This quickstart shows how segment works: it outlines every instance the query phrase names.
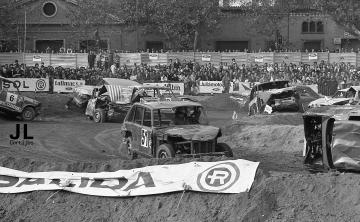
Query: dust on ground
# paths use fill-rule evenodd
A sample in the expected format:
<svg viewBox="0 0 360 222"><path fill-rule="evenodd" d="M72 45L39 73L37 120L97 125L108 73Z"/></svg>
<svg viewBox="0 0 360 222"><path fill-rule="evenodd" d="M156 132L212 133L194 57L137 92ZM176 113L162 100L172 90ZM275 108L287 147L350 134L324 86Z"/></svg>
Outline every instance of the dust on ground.
<svg viewBox="0 0 360 222"><path fill-rule="evenodd" d="M234 151L234 159L241 158L261 162L251 192L230 195L188 192L181 192L141 197L115 198L89 196L67 192L39 191L21 194L0 194L0 221L177 221L360 221L360 193L356 187L360 182L360 175L351 173L342 173L334 172L313 174L303 167L301 155L304 141L301 114L295 113L264 115L248 117L245 108L235 104L224 95L198 99L209 109L208 113L211 124L221 127L223 134L221 141L228 143ZM0 166L31 172L60 170L82 172L116 171L120 169L128 169L152 165L183 163L193 161L217 161L226 159L218 157L206 157L199 159L175 159L163 160L151 159L125 160L118 149L120 138L119 131L121 123L96 124L85 118L81 110L65 110L64 105L69 97L61 94L36 95L45 107L42 115L33 122L28 124L28 129L35 142L34 146L27 148L19 146L9 146L9 134L14 132L16 121L9 121L4 118L0 119ZM232 120L232 115L235 110L238 114L238 120Z"/></svg>

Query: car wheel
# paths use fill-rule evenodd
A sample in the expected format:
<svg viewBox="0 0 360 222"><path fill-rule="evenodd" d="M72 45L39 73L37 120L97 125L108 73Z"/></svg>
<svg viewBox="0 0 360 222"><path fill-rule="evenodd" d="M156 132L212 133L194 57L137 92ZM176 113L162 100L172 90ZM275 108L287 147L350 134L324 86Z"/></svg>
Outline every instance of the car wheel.
<svg viewBox="0 0 360 222"><path fill-rule="evenodd" d="M106 119L105 110L101 109L96 109L94 112L93 118L94 122L99 123L104 123Z"/></svg>
<svg viewBox="0 0 360 222"><path fill-rule="evenodd" d="M175 157L175 153L174 150L171 145L167 144L163 144L159 146L157 152L156 157L162 159L167 158L171 158Z"/></svg>
<svg viewBox="0 0 360 222"><path fill-rule="evenodd" d="M30 107L25 107L21 114L21 117L23 121L32 121L35 117L36 113L35 115L35 111L34 108Z"/></svg>
<svg viewBox="0 0 360 222"><path fill-rule="evenodd" d="M218 143L216 147L216 151L219 152L224 152L226 157L233 157L233 153L232 150L227 144L223 143Z"/></svg>
<svg viewBox="0 0 360 222"><path fill-rule="evenodd" d="M132 139L133 138L129 137L128 138L127 137L121 145L120 148L120 155L125 156L130 160L132 160L136 158L137 156L135 152L133 151L132 146Z"/></svg>

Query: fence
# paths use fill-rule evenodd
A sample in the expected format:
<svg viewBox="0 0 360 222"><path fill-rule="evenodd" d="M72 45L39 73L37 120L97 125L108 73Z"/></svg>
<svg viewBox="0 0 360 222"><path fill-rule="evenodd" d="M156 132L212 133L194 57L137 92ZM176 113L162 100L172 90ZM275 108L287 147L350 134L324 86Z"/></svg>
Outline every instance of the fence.
<svg viewBox="0 0 360 222"><path fill-rule="evenodd" d="M50 65L54 67L61 66L65 68L86 67L88 66L88 54L84 53L73 53L69 54L65 53L54 54L42 53L0 53L0 64L13 64L16 59L19 63L23 63L29 66L34 66L36 63L39 64L43 61L45 66L49 66Z"/></svg>
<svg viewBox="0 0 360 222"><path fill-rule="evenodd" d="M142 63L152 66L159 65L166 65L178 59L182 62L187 61L194 61L202 65L205 64L210 63L214 65L231 65L233 58L238 65L270 64L279 63L293 63L297 64L301 62L307 64L319 63L323 61L326 63L350 63L351 65L360 66L360 53L336 53L320 52L316 53L294 52L282 52L280 53L268 52L253 53L237 52L169 52L167 53L114 53L114 60L120 63L120 65L134 66L134 63L138 65ZM68 68L82 67L88 67L88 54L84 53L79 53L69 54L65 53L59 54L51 54L19 53L0 53L0 64L12 64L16 60L27 65L33 66L36 63L44 62L44 65L60 66Z"/></svg>
<svg viewBox="0 0 360 222"><path fill-rule="evenodd" d="M238 52L171 52L167 53L115 53L121 65L133 66L135 63L138 64L144 63L151 66L158 65L165 65L175 61L177 58L180 62L191 61L199 63L201 65L209 63L216 65L231 65L233 58L238 65L252 65L257 64L261 65L267 63L267 64L282 63L293 63L297 64L301 62L305 64L312 64L315 62L319 63L323 61L326 63L350 63L351 65L360 66L360 54L356 53L334 53L324 52L316 53L294 52L283 52L279 53L269 52L252 53Z"/></svg>

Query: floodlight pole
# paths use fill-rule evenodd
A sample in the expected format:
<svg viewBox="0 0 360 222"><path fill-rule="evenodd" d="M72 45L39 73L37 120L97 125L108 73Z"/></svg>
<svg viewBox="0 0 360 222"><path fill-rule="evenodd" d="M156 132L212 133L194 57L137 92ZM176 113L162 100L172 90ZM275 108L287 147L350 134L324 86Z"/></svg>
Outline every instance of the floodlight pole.
<svg viewBox="0 0 360 222"><path fill-rule="evenodd" d="M24 45L23 58L23 62L25 65L25 60L26 46L27 30L27 24L26 26L27 22L27 13L25 8L24 21Z"/></svg>

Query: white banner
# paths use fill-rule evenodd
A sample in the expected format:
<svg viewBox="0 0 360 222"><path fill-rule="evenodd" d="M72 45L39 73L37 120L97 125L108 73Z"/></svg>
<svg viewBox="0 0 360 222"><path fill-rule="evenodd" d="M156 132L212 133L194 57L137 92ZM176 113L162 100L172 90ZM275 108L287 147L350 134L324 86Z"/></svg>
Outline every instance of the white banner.
<svg viewBox="0 0 360 222"><path fill-rule="evenodd" d="M129 170L121 170L114 172L88 173L62 172L58 171L52 172L39 172L29 173L2 167L0 167L0 193L19 193L40 190L64 190L77 193L98 196L136 196L156 194L187 190L216 193L235 193L248 192L252 186L259 163L245 160L228 160L230 161L210 162L195 162L173 165L165 165L151 166Z"/></svg>
<svg viewBox="0 0 360 222"><path fill-rule="evenodd" d="M255 57L255 62L258 63L263 63L264 59L263 57Z"/></svg>
<svg viewBox="0 0 360 222"><path fill-rule="evenodd" d="M184 83L176 82L177 83L172 82L172 83L163 82L161 83L145 83L142 85L153 86L168 87L170 87L174 94L179 95L184 95Z"/></svg>
<svg viewBox="0 0 360 222"><path fill-rule="evenodd" d="M158 60L159 58L159 54L157 53L150 53L149 56L149 60Z"/></svg>
<svg viewBox="0 0 360 222"><path fill-rule="evenodd" d="M34 55L33 58L33 62L41 62L42 61L41 56L37 55Z"/></svg>
<svg viewBox="0 0 360 222"><path fill-rule="evenodd" d="M211 55L207 55L203 54L202 57L202 61L205 62L210 62L211 60Z"/></svg>
<svg viewBox="0 0 360 222"><path fill-rule="evenodd" d="M200 81L199 92L200 93L209 93L213 94L218 93L222 93L224 91L224 87L222 81Z"/></svg>
<svg viewBox="0 0 360 222"><path fill-rule="evenodd" d="M53 91L56 92L72 93L75 88L77 87L84 86L85 84L85 80L70 80L54 79L54 83L53 87L54 87Z"/></svg>
<svg viewBox="0 0 360 222"><path fill-rule="evenodd" d="M317 53L310 53L309 56L309 60L317 60L318 58L318 57Z"/></svg>
<svg viewBox="0 0 360 222"><path fill-rule="evenodd" d="M19 89L19 91L24 91L22 92L29 91L49 91L49 79L28 78L27 78L7 78L10 80L14 82ZM13 84L8 82L3 81L2 84L2 86L3 88L8 90L9 91L16 91L16 88L14 88Z"/></svg>

